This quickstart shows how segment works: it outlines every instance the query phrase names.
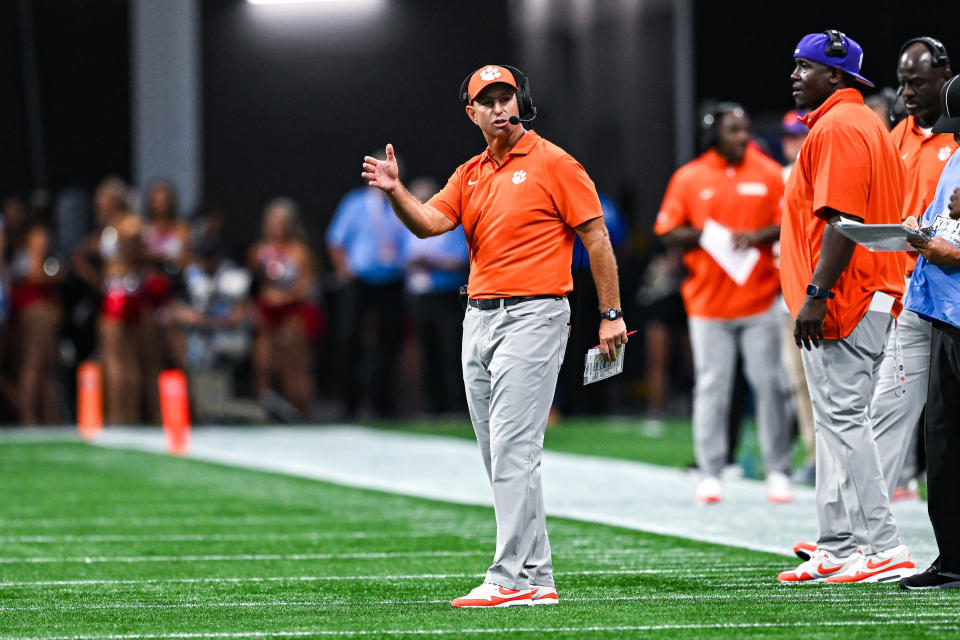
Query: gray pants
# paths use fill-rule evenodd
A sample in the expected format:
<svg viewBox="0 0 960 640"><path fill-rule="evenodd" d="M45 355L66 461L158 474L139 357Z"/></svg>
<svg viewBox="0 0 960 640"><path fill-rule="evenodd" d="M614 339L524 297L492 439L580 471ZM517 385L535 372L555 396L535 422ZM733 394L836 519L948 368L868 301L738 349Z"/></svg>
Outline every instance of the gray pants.
<svg viewBox="0 0 960 640"><path fill-rule="evenodd" d="M899 342L901 346L905 379L902 388L906 391L901 396L898 390L897 364L895 360L897 331L890 331L870 410L870 420L881 459L883 472L889 496L900 483L902 472L910 468L908 480L916 475L916 440L920 415L926 402L930 355L931 323L922 319L913 312L904 309L898 319Z"/></svg>
<svg viewBox="0 0 960 640"><path fill-rule="evenodd" d="M843 558L861 547L866 555L883 551L901 544L898 528L891 511L879 453L870 419L870 407L892 318L888 313L868 311L851 333L844 339L823 341L819 348L801 352L814 412L816 432L816 496L819 533L818 547Z"/></svg>
<svg viewBox="0 0 960 640"><path fill-rule="evenodd" d="M550 545L546 530L540 468L544 433L568 336L570 308L566 300L545 299L525 302L509 307L483 311L468 306L464 321L462 356L463 375L469 410L485 467L493 489L497 536L494 559L485 581L518 590L533 585L550 586L554 584Z"/></svg>
<svg viewBox="0 0 960 640"><path fill-rule="evenodd" d="M726 431L738 351L742 358L745 376L754 393L759 440L767 472L789 473L791 444L787 429L781 380L779 307L772 305L770 309L762 314L731 320L688 319L695 372L695 384L693 404L693 428L695 451L698 466L703 474L719 478L726 462L728 451Z"/></svg>

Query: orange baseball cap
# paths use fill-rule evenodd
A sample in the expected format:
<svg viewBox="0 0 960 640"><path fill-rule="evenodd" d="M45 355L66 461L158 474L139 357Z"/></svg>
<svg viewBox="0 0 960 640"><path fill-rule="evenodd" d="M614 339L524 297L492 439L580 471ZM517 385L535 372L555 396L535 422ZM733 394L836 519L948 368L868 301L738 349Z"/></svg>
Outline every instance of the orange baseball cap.
<svg viewBox="0 0 960 640"><path fill-rule="evenodd" d="M516 90L518 86L513 74L510 70L504 67L495 65L487 65L474 72L470 77L467 89L467 103L472 102L477 95L489 85L497 83L504 83L510 85Z"/></svg>

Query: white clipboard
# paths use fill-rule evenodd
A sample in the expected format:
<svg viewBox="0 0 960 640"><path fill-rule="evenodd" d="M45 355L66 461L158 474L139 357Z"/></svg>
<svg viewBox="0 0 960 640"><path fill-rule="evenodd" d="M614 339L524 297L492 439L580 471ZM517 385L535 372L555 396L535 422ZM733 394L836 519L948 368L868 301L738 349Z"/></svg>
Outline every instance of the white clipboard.
<svg viewBox="0 0 960 640"><path fill-rule="evenodd" d="M846 237L872 252L901 251L916 251L908 241L909 237L928 241L934 236L928 228L917 229L900 224L864 224L856 221L845 219L838 220L830 224Z"/></svg>

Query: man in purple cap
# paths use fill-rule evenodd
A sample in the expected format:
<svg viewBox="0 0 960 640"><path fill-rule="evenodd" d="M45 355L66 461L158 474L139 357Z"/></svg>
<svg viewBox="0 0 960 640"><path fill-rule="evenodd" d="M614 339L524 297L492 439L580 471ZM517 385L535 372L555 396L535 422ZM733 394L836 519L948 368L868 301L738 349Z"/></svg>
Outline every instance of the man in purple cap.
<svg viewBox="0 0 960 640"><path fill-rule="evenodd" d="M904 290L902 253L868 251L847 239L829 223L843 217L868 224L899 223L904 194L904 168L883 122L864 103L857 82L873 86L860 72L863 53L858 43L836 30L806 35L793 52L796 66L791 77L796 108L812 110L803 119L810 129L786 186L781 238L781 276L784 298L795 320L794 341L800 347L814 414L816 434L816 496L819 537L811 558L777 577L781 582L878 582L895 580L917 572L908 549L903 545L891 508L871 423L870 404L890 327L900 310Z"/></svg>

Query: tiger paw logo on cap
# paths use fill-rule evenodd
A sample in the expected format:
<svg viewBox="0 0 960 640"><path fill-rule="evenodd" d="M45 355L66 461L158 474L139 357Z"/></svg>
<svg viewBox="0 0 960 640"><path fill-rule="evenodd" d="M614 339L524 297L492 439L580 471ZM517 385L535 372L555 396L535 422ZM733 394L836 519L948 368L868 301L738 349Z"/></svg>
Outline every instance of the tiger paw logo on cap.
<svg viewBox="0 0 960 640"><path fill-rule="evenodd" d="M499 68L493 66L489 66L481 71L480 78L485 81L490 81L500 77L502 74Z"/></svg>
<svg viewBox="0 0 960 640"><path fill-rule="evenodd" d="M514 173L511 181L515 184L519 184L526 180L527 175L524 170L519 170Z"/></svg>

